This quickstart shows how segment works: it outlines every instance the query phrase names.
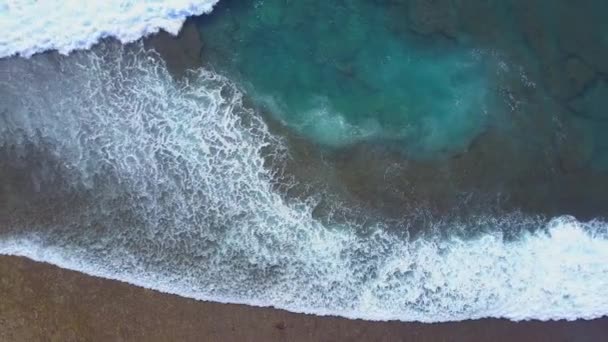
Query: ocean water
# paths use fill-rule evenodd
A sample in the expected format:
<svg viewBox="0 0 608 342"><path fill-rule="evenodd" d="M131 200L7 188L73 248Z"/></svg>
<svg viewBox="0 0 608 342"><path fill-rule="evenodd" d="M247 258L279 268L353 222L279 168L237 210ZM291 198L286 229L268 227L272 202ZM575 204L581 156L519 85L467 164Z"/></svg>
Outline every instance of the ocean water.
<svg viewBox="0 0 608 342"><path fill-rule="evenodd" d="M587 1L580 6L563 1L490 1L463 4L451 1L322 1L292 2L279 0L249 1L226 0L220 3L212 15L203 17L198 21L204 45L203 57L209 66L239 81L252 97L280 121L321 145L344 146L363 141L397 142L408 152L410 158L456 154L468 149L475 138L491 129L506 132L515 140L529 140L529 145L540 144L539 150L545 150L556 137L551 135L560 130L562 135L576 135L568 129L582 130L594 140L583 148L594 155L588 161L599 169L606 170L603 114L608 26L599 14L608 10L602 1ZM577 136L567 144L579 144ZM573 29L562 22L571 22Z"/></svg>
<svg viewBox="0 0 608 342"><path fill-rule="evenodd" d="M402 215L413 202L436 211L462 211L463 198L472 198L467 207L495 206L494 210L520 210L530 214L556 215L571 214L584 219L606 216L607 157L603 97L605 77L603 59L606 27L603 19L586 14L603 12L605 4L589 0L585 6L549 1L489 1L463 4L450 1L310 1L298 3L277 0L255 1L227 1L219 3L212 14L197 19L203 47L201 55L206 66L236 81L268 119L276 121L324 151L323 163L312 163L318 168L331 163L330 171L306 171L322 183L346 182L347 199L393 217ZM562 23L571 22L580 31L569 32ZM583 36L588 39L588 45L580 44ZM311 163L306 155L300 164ZM324 181L337 173L336 180Z"/></svg>
<svg viewBox="0 0 608 342"><path fill-rule="evenodd" d="M160 57L139 43L127 45L105 41L87 50L0 59L0 254L19 255L91 274L196 299L277 307L297 312L367 319L435 322L494 317L513 319L591 319L608 314L608 225L604 220L606 193L603 140L594 124L602 121L603 60L594 56L605 52L601 44L591 48L578 41L578 57L555 58L567 73L551 75L537 49L519 45L526 23L513 24L519 9L535 13L521 2L484 2L481 9L465 4L455 9L452 2L334 2L358 11L362 29L391 37L372 43L416 60L413 66L388 63L384 82L372 72L361 72L361 78L387 92L386 98L370 96L388 115L375 118L360 84L345 82L344 88L321 83L338 77L336 71L319 72L319 64L285 50L302 48L296 43L269 38L278 48L259 51L242 42L223 43L243 33L254 46L267 41L251 38L267 31L267 22L277 22L275 29L289 36L298 33L290 25L300 13L304 19L300 30L322 26L324 2L312 2L294 12L273 1L238 3L225 0L207 17L197 19L202 33L204 66L183 78L172 77ZM318 119L309 127L300 125L316 84L342 116L337 125ZM383 29L366 27L390 22L391 15L407 34L402 42ZM264 64L255 54L266 53L269 64L280 66L282 58L293 60L294 66L263 72L256 69ZM26 47L3 43L11 51L41 51L57 45L39 45L34 33ZM324 45L324 35L336 31L338 41L351 35L354 24L345 31L320 28L313 47ZM481 10L492 26L471 28L466 16ZM460 215L452 216L446 211L426 211L446 197ZM143 34L138 25L113 23L115 31ZM380 55L376 50L362 53L363 65L374 66ZM367 210L371 202L391 202L392 212ZM508 193L511 200L486 206L485 197ZM376 120L374 134L363 134L366 119ZM392 78L393 73L415 74L403 84ZM464 110L452 112L455 98L464 99ZM400 114L398 101L419 109ZM310 76L306 82L296 78L298 70ZM559 28L544 23L535 32ZM133 15L131 22L147 21L149 17ZM421 82L414 95L402 94ZM489 39L494 29L505 39ZM15 37L27 37L15 24ZM460 120L483 118L469 126ZM72 9L57 15L69 20ZM344 121L354 128L348 132L341 129ZM312 188L291 196L291 189ZM172 8L168 3L158 2L156 8ZM326 112L320 118L335 117L337 112ZM482 203L480 211L464 210ZM491 114L479 117L479 107ZM462 88L449 82L460 78ZM302 98L292 94L301 86ZM235 28L238 22L252 30Z"/></svg>
<svg viewBox="0 0 608 342"><path fill-rule="evenodd" d="M379 140L400 142L414 157L430 157L439 153L462 150L481 132L489 116L486 103L491 101L482 58L475 49L457 46L447 39L427 41L399 28L397 22L391 23L390 6L381 6L371 1L337 1L289 2L268 0L263 2L247 1L224 1L212 16L202 18L200 29L205 46L204 54L211 64L249 85L248 92L288 126L324 145L342 146L362 141ZM212 39L222 35L226 39Z"/></svg>

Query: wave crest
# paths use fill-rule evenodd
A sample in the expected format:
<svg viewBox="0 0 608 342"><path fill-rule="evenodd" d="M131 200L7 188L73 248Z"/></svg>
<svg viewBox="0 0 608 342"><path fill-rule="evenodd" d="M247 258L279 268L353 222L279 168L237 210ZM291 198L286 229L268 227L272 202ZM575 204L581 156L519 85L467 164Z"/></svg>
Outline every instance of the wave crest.
<svg viewBox="0 0 608 342"><path fill-rule="evenodd" d="M0 2L0 58L17 54L26 57L48 50L56 50L63 54L79 49L87 49L104 37L114 37L124 43L131 42L162 29L176 36L187 17L211 12L214 5L220 0L177 0L167 1L133 0L128 1L120 0L88 1L86 4L80 1L47 0L43 1Z"/></svg>

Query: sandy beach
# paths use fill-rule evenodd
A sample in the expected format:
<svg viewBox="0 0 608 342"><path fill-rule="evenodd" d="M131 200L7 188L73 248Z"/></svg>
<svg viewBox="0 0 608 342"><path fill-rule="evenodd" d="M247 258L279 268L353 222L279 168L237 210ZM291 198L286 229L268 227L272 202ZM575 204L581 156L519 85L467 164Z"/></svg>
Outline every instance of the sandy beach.
<svg viewBox="0 0 608 342"><path fill-rule="evenodd" d="M203 302L141 288L115 281L98 278L17 257L1 256L0 264L0 341L249 341L603 341L608 334L608 318L587 321L513 322L507 320L489 319L451 323L430 324L391 322L374 322L298 314L275 309Z"/></svg>

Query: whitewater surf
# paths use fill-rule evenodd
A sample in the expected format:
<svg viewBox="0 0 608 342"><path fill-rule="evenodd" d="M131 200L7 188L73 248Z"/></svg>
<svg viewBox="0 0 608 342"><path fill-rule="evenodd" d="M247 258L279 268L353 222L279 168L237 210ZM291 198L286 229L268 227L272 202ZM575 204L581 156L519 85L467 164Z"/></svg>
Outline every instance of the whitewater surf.
<svg viewBox="0 0 608 342"><path fill-rule="evenodd" d="M113 15L119 3L93 8L25 6L5 3L0 9L3 19L20 14L33 20L41 10L49 10L48 34L25 36L18 30L22 22L2 20L1 32L16 32L0 41L0 56L30 55L54 48L67 55L48 53L0 59L0 174L13 182L2 189L5 206L0 219L0 254L22 256L90 274L201 300L275 307L297 312L365 319L435 322L497 317L512 319L592 319L608 314L608 224L598 219L582 222L568 216L548 218L522 214L477 217L461 224L479 226L484 233L464 238L460 234L408 236L396 233L408 229L378 221L363 228L360 220L333 222L315 216L316 198L287 198L279 189L281 167L269 166L267 160L289 158L288 146L280 135L273 134L259 112L245 104L243 88L210 68L194 69L185 79L172 77L159 55L137 43L128 45L105 41L83 52L102 37L115 36L125 43L162 28L176 33L186 16L208 12L216 2L145 2L123 3L126 16L117 22ZM533 226L514 238L506 238L502 227ZM79 17L83 21L68 31L55 18ZM453 231L467 231L467 226L453 227ZM91 25L94 16L100 21Z"/></svg>

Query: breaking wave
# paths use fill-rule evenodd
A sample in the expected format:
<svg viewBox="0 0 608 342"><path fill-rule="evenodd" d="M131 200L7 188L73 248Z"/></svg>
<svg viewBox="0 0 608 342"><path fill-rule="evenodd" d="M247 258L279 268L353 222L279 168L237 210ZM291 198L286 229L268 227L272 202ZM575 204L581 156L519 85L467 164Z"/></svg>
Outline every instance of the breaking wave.
<svg viewBox="0 0 608 342"><path fill-rule="evenodd" d="M146 0L118 0L88 1L84 4L80 1L49 0L41 1L13 1L1 0L0 8L0 58L17 54L28 57L36 53L51 50L57 50L64 55L78 49L87 49L104 37L115 37L124 43L131 42L162 29L176 36L187 17L210 12L218 0L174 0L168 1Z"/></svg>
<svg viewBox="0 0 608 342"><path fill-rule="evenodd" d="M499 228L473 238L403 238L381 224L361 235L355 223L328 226L313 217L314 202L287 200L276 191L274 170L264 165L269 155L282 156L285 152L281 139L272 135L258 115L242 104L240 91L228 80L208 70L198 70L185 80L173 80L157 57L138 45L131 47L103 43L91 51L73 53L70 57L48 54L26 59L13 58L0 61L0 73L8 76L0 81L0 95L4 100L0 109L0 152L16 175L24 181L13 201L31 197L37 200L0 218L0 254L19 255L82 272L197 299L283 308L291 311L365 319L437 322L501 316L512 320L597 318L608 313L608 225L601 222L580 222L567 216L546 220L521 217L486 218L477 223L491 227L527 222L540 227L511 241L504 238Z"/></svg>

